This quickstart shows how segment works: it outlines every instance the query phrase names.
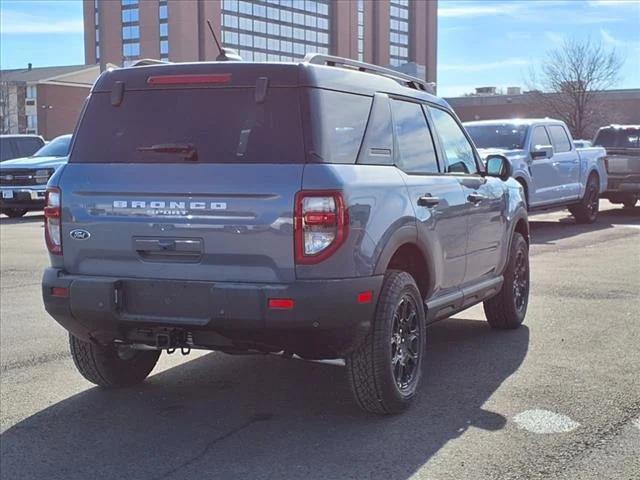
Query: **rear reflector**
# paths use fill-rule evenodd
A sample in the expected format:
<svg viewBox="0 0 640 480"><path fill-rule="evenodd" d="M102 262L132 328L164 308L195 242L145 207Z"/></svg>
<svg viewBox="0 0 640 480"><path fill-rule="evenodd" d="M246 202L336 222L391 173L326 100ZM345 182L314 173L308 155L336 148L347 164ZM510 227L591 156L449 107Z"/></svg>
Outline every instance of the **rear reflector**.
<svg viewBox="0 0 640 480"><path fill-rule="evenodd" d="M55 297L68 298L69 296L69 290L68 288L60 287L52 287L51 290L51 295Z"/></svg>
<svg viewBox="0 0 640 480"><path fill-rule="evenodd" d="M373 296L373 292L371 291L366 291L360 293L357 298L358 303L363 304L367 304L372 302Z"/></svg>
<svg viewBox="0 0 640 480"><path fill-rule="evenodd" d="M167 85L190 84L214 84L229 83L231 79L231 73L226 73L224 74L199 74L177 75L167 75L151 76L147 78L147 84L152 85Z"/></svg>
<svg viewBox="0 0 640 480"><path fill-rule="evenodd" d="M276 298L274 299L269 299L268 304L269 309L274 309L289 310L293 309L294 305L294 299Z"/></svg>

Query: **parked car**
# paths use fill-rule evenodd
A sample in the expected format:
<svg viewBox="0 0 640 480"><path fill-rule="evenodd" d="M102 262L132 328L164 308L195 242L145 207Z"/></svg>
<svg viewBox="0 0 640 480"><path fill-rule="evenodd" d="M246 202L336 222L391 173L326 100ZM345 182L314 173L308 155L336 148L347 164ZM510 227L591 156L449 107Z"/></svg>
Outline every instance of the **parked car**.
<svg viewBox="0 0 640 480"><path fill-rule="evenodd" d="M588 148L592 146L592 142L589 140L579 139L581 140L574 140L573 143L574 145L577 149L582 148Z"/></svg>
<svg viewBox="0 0 640 480"><path fill-rule="evenodd" d="M628 208L635 206L640 197L640 125L610 125L599 129L594 139L594 144L606 148L607 153L606 164L608 175L608 184L603 196L614 203L621 203Z"/></svg>
<svg viewBox="0 0 640 480"><path fill-rule="evenodd" d="M482 155L502 153L511 161L513 168L513 176L523 186L529 211L568 208L578 223L593 223L597 218L600 194L607 188L607 174L604 162L606 152L602 147L576 148L573 143L571 134L563 121L548 119L489 120L464 123L466 128Z"/></svg>
<svg viewBox="0 0 640 480"><path fill-rule="evenodd" d="M9 160L0 163L0 212L12 218L22 217L29 211L44 209L46 186L47 182L56 170L66 163L72 136L70 134L57 137L29 157Z"/></svg>
<svg viewBox="0 0 640 480"><path fill-rule="evenodd" d="M0 162L11 159L30 156L46 144L42 136L26 134L11 134L9 135L0 135Z"/></svg>
<svg viewBox="0 0 640 480"><path fill-rule="evenodd" d="M143 382L164 350L200 348L232 353L283 352L309 359L345 358L347 375L358 403L364 410L385 414L403 411L415 397L425 359L425 326L483 301L489 325L499 329L517 328L525 318L529 293L528 224L522 189L510 176L510 162L501 155L489 156L486 168L448 103L428 93L426 82L391 70L341 58L315 55L299 63L212 62L137 66L104 72L96 81L79 124L68 164L50 179L44 227L52 266L44 272L42 288L46 310L70 332L71 354L80 373L91 382L108 388Z"/></svg>

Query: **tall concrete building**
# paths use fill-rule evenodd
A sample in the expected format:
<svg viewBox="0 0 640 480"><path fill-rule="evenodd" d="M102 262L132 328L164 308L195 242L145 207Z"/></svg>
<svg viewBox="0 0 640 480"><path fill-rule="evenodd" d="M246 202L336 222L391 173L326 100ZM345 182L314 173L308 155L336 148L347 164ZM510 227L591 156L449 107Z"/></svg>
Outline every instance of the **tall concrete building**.
<svg viewBox="0 0 640 480"><path fill-rule="evenodd" d="M380 65L390 65L420 76L429 81L436 81L437 24L437 0L84 0L85 56L86 64L105 63L127 65L139 58L156 58L179 62L184 61L214 60L218 52L206 24L208 18L223 45L238 50L244 60L252 61L290 61L303 58L306 53L324 53L357 59Z"/></svg>

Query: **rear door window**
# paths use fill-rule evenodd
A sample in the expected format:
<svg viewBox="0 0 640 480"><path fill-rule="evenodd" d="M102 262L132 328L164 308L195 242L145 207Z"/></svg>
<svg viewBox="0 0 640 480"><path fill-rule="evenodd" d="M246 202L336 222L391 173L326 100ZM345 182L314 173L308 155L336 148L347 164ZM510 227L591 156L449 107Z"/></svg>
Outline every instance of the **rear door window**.
<svg viewBox="0 0 640 480"><path fill-rule="evenodd" d="M550 125L548 128L550 134L553 142L554 151L558 153L567 152L571 150L571 143L567 134L563 126L557 125Z"/></svg>
<svg viewBox="0 0 640 480"><path fill-rule="evenodd" d="M594 141L594 145L601 146L607 148L636 148L640 147L640 128L623 128L619 129L607 128L599 131Z"/></svg>
<svg viewBox="0 0 640 480"><path fill-rule="evenodd" d="M188 145L196 149L198 161L202 163L304 163L304 149L300 110L299 91L294 88L270 88L263 103L256 103L254 88L193 88L126 91L120 106L111 106L110 93L93 92L79 127L69 163L177 163L186 161L179 155L154 151L148 147L167 145Z"/></svg>
<svg viewBox="0 0 640 480"><path fill-rule="evenodd" d="M438 108L429 108L433 121L435 129L440 139L442 149L446 158L448 166L447 171L451 173L460 173L473 174L477 173L478 169L475 159L473 148L459 125L453 117L447 112Z"/></svg>
<svg viewBox="0 0 640 480"><path fill-rule="evenodd" d="M372 97L340 92L311 88L307 90L309 103L310 141L309 150L312 157L311 161L321 161L327 163L343 163L352 164L356 162L369 116L372 103Z"/></svg>
<svg viewBox="0 0 640 480"><path fill-rule="evenodd" d="M434 144L428 127L424 113L420 104L397 100L391 100L391 106L398 147L399 168L408 173L438 173L438 166Z"/></svg>

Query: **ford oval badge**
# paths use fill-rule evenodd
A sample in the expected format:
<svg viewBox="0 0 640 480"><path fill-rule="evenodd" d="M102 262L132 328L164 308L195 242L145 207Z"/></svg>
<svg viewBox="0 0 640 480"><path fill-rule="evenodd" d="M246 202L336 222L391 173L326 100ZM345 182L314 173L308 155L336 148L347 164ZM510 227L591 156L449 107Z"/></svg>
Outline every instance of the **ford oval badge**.
<svg viewBox="0 0 640 480"><path fill-rule="evenodd" d="M85 240L89 238L91 236L89 232L85 230L81 229L75 229L71 231L70 232L70 237L75 240Z"/></svg>

